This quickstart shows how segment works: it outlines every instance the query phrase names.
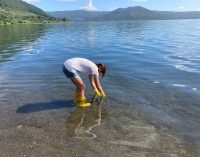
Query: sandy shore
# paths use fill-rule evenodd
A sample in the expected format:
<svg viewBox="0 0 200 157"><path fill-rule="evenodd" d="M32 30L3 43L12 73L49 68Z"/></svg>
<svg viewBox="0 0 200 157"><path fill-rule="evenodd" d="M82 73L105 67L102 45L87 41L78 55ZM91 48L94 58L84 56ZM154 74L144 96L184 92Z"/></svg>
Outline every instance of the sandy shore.
<svg viewBox="0 0 200 157"><path fill-rule="evenodd" d="M91 108L85 109L77 108L70 99L71 95L61 94L55 93L49 97L50 91L44 91L40 93L36 92L24 92L22 91L9 96L10 99L1 103L0 108L1 121L0 138L0 151L2 157L22 156L33 157L57 157L76 156L81 157L108 156L119 157L123 156L138 157L142 157L146 156L151 157L185 157L193 156L197 157L199 153L198 143L194 143L188 146L189 141L186 141L182 138L177 136L164 127L152 122L146 115L146 114L138 110L132 105L127 104L123 101L120 102L110 98L109 96L99 104L99 100L96 100Z"/></svg>

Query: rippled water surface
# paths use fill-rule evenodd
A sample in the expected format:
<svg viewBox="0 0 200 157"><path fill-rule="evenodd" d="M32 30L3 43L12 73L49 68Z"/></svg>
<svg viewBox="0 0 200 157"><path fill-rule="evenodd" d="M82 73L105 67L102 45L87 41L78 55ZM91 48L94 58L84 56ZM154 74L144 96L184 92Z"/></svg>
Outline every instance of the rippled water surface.
<svg viewBox="0 0 200 157"><path fill-rule="evenodd" d="M16 135L15 145L24 136L29 140L23 143L28 143L35 148L39 140L35 136L52 137L51 141L47 138L48 147L59 151L61 156L68 153L64 148L57 148L56 146L71 146L80 145L80 150L72 150L76 153L85 153L84 140L93 140L92 144L97 145L96 150L87 152L89 156L93 156L94 151L98 152L105 147L109 151L101 152L101 156L142 156L146 154L168 156L189 156L197 156L200 149L200 81L200 20L182 20L170 21L145 21L123 22L77 23L41 25L20 25L0 26L0 116L2 140L9 139L5 147L13 147L11 138ZM73 103L72 98L74 88L70 81L62 74L62 65L65 60L74 57L83 57L98 62L104 62L107 66L107 76L101 81L107 95L99 106L97 101L91 109L83 110L75 107ZM82 76L87 86L87 95L89 101L92 97L92 91L87 78ZM166 147L161 147L161 141L166 141ZM13 154L20 153L17 148L13 150ZM52 143L56 139L59 139L63 142ZM71 145L62 141L65 137ZM50 152L55 152L51 149L46 151L46 155ZM110 148L104 143L105 138ZM138 126L142 127L137 132ZM180 142L186 143L186 146Z"/></svg>

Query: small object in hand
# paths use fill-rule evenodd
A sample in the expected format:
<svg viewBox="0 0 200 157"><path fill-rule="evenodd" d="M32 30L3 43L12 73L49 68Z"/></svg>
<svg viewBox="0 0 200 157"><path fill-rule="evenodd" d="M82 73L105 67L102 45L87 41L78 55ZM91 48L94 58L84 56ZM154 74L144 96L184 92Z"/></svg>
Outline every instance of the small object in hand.
<svg viewBox="0 0 200 157"><path fill-rule="evenodd" d="M105 97L106 96L104 92L102 94L101 92L101 97Z"/></svg>
<svg viewBox="0 0 200 157"><path fill-rule="evenodd" d="M101 94L96 87L94 90L95 95L101 96Z"/></svg>

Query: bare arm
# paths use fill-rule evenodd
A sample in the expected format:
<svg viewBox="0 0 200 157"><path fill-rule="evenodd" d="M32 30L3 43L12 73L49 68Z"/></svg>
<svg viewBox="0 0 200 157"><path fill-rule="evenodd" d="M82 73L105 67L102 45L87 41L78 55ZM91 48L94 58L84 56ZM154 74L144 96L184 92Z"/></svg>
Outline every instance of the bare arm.
<svg viewBox="0 0 200 157"><path fill-rule="evenodd" d="M94 75L93 77L94 79L95 84L97 88L100 92L100 93L104 93L104 92L101 85L98 77Z"/></svg>
<svg viewBox="0 0 200 157"><path fill-rule="evenodd" d="M97 87L94 80L94 76L91 74L87 77L89 77L90 82L93 89L97 88Z"/></svg>
<svg viewBox="0 0 200 157"><path fill-rule="evenodd" d="M94 75L90 74L92 75L89 75L89 79L92 87L94 90L95 94L97 94L97 95L105 97L105 94L103 90L98 77Z"/></svg>

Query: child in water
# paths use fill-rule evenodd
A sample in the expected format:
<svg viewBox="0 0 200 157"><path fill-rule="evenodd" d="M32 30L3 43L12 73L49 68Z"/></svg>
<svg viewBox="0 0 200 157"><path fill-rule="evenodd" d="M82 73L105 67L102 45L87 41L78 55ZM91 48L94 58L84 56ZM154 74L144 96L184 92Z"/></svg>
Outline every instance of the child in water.
<svg viewBox="0 0 200 157"><path fill-rule="evenodd" d="M87 59L83 58L73 58L69 59L64 62L63 71L65 75L69 78L76 87L75 94L74 93L75 101L79 106L90 106L90 103L86 103L86 99L85 94L86 87L80 76L79 77L78 72L81 72L86 74L87 75L88 75L90 82L95 94L101 97L105 97L105 94L100 83L99 78L99 74L102 74L102 78L104 77L106 72L106 68L104 64L100 63L95 63Z"/></svg>

